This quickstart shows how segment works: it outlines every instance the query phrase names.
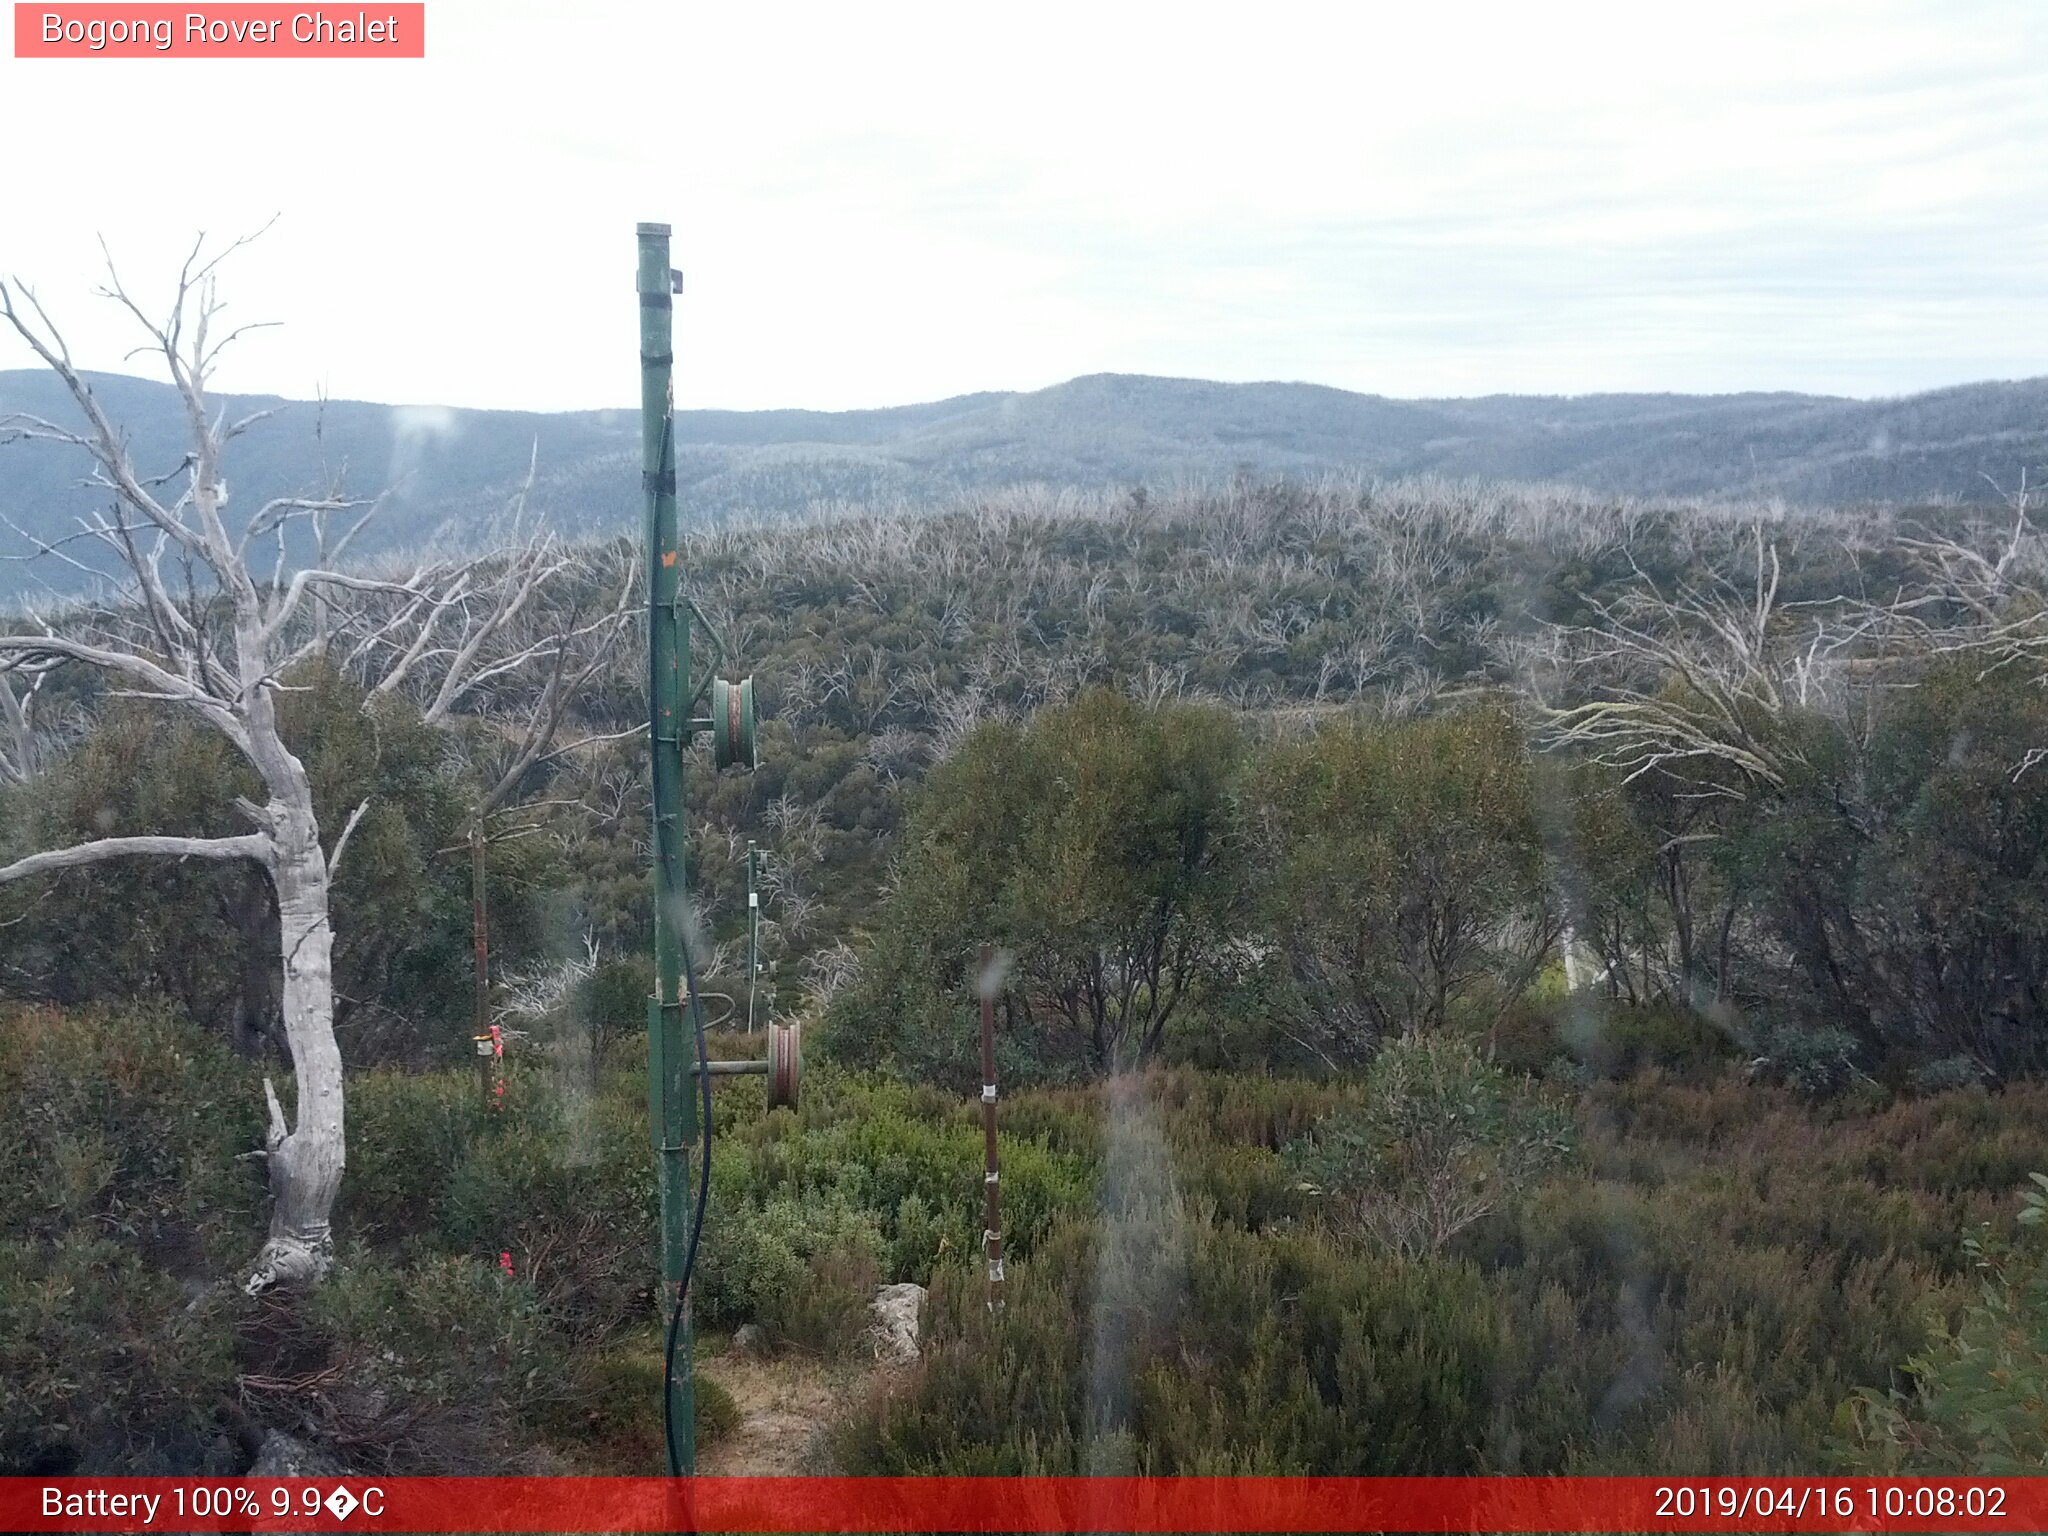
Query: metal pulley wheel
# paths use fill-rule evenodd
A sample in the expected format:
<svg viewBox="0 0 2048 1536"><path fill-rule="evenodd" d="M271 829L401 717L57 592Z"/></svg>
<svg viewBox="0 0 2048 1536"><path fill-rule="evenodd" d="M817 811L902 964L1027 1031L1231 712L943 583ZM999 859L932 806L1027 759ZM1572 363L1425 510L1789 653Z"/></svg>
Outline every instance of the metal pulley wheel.
<svg viewBox="0 0 2048 1536"><path fill-rule="evenodd" d="M756 721L752 678L748 677L735 682L715 678L712 684L711 715L715 765L720 769L737 766L753 769L756 765Z"/></svg>
<svg viewBox="0 0 2048 1536"><path fill-rule="evenodd" d="M799 1082L801 1071L801 1025L797 1021L787 1024L768 1024L767 1103L769 1108L788 1107L793 1109L797 1106Z"/></svg>

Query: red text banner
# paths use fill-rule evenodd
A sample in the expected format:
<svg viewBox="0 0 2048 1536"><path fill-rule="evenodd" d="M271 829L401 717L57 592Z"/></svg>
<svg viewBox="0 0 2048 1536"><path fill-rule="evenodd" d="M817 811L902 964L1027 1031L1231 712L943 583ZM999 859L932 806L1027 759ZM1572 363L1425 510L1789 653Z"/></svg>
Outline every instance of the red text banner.
<svg viewBox="0 0 2048 1536"><path fill-rule="evenodd" d="M261 3L171 4L108 4L22 3L14 3L14 50L16 58L423 58L425 54L425 3L385 3L323 6Z"/></svg>
<svg viewBox="0 0 2048 1536"><path fill-rule="evenodd" d="M324 1479L0 1478L0 1529L16 1532L1061 1532L2022 1532L2048 1530L2048 1478L1497 1478L389 1478L348 1476Z"/></svg>

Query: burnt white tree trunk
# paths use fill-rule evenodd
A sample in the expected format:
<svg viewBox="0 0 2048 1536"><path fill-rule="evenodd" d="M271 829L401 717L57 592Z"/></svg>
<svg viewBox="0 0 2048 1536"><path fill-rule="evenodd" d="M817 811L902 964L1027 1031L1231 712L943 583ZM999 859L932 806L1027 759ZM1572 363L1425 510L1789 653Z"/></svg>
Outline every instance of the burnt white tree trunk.
<svg viewBox="0 0 2048 1536"><path fill-rule="evenodd" d="M378 508L328 495L271 499L230 534L222 450L260 417L230 422L209 404L206 377L226 340L208 334L218 312L212 273L228 251L202 263L197 247L181 273L168 320L152 321L113 277L106 292L145 328L186 408L190 446L184 465L146 479L32 293L0 283L0 317L62 381L85 423L78 429L23 415L0 420L0 438L64 442L85 451L114 510L85 522L79 537L113 551L128 574L123 596L0 632L0 782L23 782L56 760L35 726L32 707L44 676L65 665L96 669L116 693L194 714L228 740L261 781L263 801L232 800L253 830L229 837L116 836L37 853L0 868L0 884L135 855L255 861L266 873L278 904L282 1023L297 1088L290 1118L268 1078L266 1147L273 1204L269 1236L244 1284L253 1293L282 1282L319 1280L332 1264L331 1214L345 1166L344 1069L334 1030L330 883L367 802L357 805L330 849L324 845L307 771L279 734L274 697L293 666L322 657L361 679L371 699L407 692L437 724L484 683L500 698L528 671L544 671L525 736L491 803L503 798L544 753L569 699L599 663L568 658L609 644L626 627L631 571L616 602L587 621L579 608L552 627L534 618L549 582L577 566L548 536L524 530L524 497L517 501L513 544L477 558L421 564L401 580L372 579L328 569ZM301 521L311 529L316 564L286 577L284 530ZM44 544L34 553L78 563L61 547ZM184 589L174 594L164 569L166 554ZM258 557L272 568L267 581L255 574Z"/></svg>
<svg viewBox="0 0 2048 1536"><path fill-rule="evenodd" d="M274 1091L266 1078L269 1119L266 1146L273 1203L269 1237L245 1286L253 1293L284 1280L320 1279L333 1259L330 1218L346 1160L342 1061L333 1030L332 931L329 919L329 866L315 832L309 802L286 817L306 829L303 835L279 840L269 869L279 909L283 976L282 1015L296 1082L295 1124L289 1126Z"/></svg>

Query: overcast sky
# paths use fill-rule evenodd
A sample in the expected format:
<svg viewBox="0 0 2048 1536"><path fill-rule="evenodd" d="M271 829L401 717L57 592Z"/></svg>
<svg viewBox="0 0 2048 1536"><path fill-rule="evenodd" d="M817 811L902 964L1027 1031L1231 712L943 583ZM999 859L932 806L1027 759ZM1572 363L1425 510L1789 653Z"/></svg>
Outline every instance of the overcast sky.
<svg viewBox="0 0 2048 1536"><path fill-rule="evenodd" d="M283 215L228 271L235 315L285 324L244 342L219 379L225 389L544 410L626 404L636 399L633 223L671 221L688 290L678 313L678 399L683 405L855 407L1044 385L1104 369L1225 379L1301 379L1397 396L1769 388L1880 396L2048 368L2048 6L2033 3L1650 5L1283 4L720 5L429 0L425 61L0 60L0 270L33 281L89 364L119 368L126 338L91 290L103 234L135 291L158 293L194 231L236 235ZM0 339L0 368L30 361L12 337Z"/></svg>

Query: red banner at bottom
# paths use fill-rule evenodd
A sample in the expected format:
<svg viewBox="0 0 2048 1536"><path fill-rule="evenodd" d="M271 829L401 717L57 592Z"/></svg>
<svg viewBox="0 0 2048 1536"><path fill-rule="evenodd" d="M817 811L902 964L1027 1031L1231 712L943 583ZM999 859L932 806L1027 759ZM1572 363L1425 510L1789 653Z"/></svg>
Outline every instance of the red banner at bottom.
<svg viewBox="0 0 2048 1536"><path fill-rule="evenodd" d="M1707 1478L694 1478L347 1478L324 1479L0 1478L0 1528L12 1532L1063 1532L1883 1532L2020 1532L2048 1530L2048 1478L1993 1479Z"/></svg>

